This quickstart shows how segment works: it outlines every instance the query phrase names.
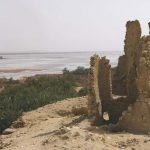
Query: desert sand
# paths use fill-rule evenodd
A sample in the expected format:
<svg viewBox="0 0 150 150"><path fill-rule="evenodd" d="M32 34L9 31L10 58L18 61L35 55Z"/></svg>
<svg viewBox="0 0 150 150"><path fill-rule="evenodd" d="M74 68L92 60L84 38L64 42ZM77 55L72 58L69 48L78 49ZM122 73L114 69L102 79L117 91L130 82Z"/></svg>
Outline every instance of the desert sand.
<svg viewBox="0 0 150 150"><path fill-rule="evenodd" d="M15 122L13 124L8 130L7 128L1 136L0 134L0 149L7 150L118 150L122 149L131 150L150 150L150 133L144 134L138 134L130 133L123 131L124 132L113 133L108 130L108 126L91 126L91 123L87 116L87 97L80 97L76 98L68 99L51 104L45 106L37 109L33 111L25 113Z"/></svg>

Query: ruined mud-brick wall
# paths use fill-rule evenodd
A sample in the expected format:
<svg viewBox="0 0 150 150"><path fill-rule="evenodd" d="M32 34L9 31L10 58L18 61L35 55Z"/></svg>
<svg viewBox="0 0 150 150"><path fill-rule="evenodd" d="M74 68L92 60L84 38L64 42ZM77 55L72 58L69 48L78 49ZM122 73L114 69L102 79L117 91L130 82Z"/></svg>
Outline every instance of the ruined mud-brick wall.
<svg viewBox="0 0 150 150"><path fill-rule="evenodd" d="M138 21L134 21L130 22L127 22L126 26L127 30L125 40L125 55L121 56L119 60L115 75L116 78L115 83L117 86L115 94L120 94L121 92L121 95L127 94L127 99L122 97L114 100L112 97L111 74L111 68L109 64L109 60L104 57L100 59L97 55L93 56L91 59L91 67L90 80L91 80L89 96L89 114L95 115L96 113L98 116L98 111L99 109L99 113L102 117L103 113L103 112L107 112L109 114L110 118L110 122L115 123L117 122L122 113L128 106L130 104L136 101L138 95L137 82L136 84L137 76L137 67L139 58L140 50L141 30L140 25Z"/></svg>
<svg viewBox="0 0 150 150"><path fill-rule="evenodd" d="M146 36L148 37L143 37L141 40L141 53L139 56L139 58L137 68L137 83L136 81L138 92L138 97L135 103L130 105L127 110L123 112L119 122L117 124L117 128L124 129L130 131L145 132L149 132L150 130L150 36Z"/></svg>
<svg viewBox="0 0 150 150"><path fill-rule="evenodd" d="M113 100L112 95L111 73L111 67L109 63L109 60L104 57L101 58L97 55L95 55L91 57L90 77L90 86L88 100L89 116L94 116L96 121L96 122L101 123L105 122L103 115L104 112L108 113L110 122L113 123L117 121L121 115L122 111L126 109L127 108L127 104L124 102L126 102L124 98L120 98Z"/></svg>
<svg viewBox="0 0 150 150"><path fill-rule="evenodd" d="M140 98L140 99L145 98L150 98L150 36L146 36L141 39L142 48L141 57L139 59L137 73L138 71L137 77L138 75L137 82L137 86Z"/></svg>
<svg viewBox="0 0 150 150"><path fill-rule="evenodd" d="M141 29L139 21L135 20L137 21L128 21L126 25L127 30L125 38L125 44L124 48L126 59L126 65L127 69L126 76L126 81L127 95L129 99L133 102L137 99L138 95L138 91L136 83L137 73L137 68L140 52L141 51L140 47L141 33Z"/></svg>
<svg viewBox="0 0 150 150"><path fill-rule="evenodd" d="M90 65L90 86L88 99L89 115L91 116L98 115L101 119L104 109L102 109L102 106L106 105L103 108L106 108L108 103L110 102L112 96L111 83L111 74L110 69L109 60L105 58L106 57L101 58L97 55L95 55L91 57Z"/></svg>
<svg viewBox="0 0 150 150"><path fill-rule="evenodd" d="M89 73L90 81L90 85L88 97L88 113L90 117L94 117L96 123L101 123L105 122L103 115L104 112L108 113L109 117L109 120L106 122L115 123L116 123L124 110L128 107L128 102L127 104L126 98L121 97L114 99L113 100L112 93L111 74L111 67L109 63L109 60L104 57L101 58L97 55L95 55L91 57L90 65L90 75Z"/></svg>
<svg viewBox="0 0 150 150"><path fill-rule="evenodd" d="M136 99L138 95L137 84L136 86L137 71L137 67L139 59L139 57L141 49L141 29L139 21L135 20L137 21L128 21L126 25L126 30L125 43L124 49L125 55L121 56L120 56L116 70L113 77L113 93L119 95L127 95L131 102L134 102Z"/></svg>
<svg viewBox="0 0 150 150"><path fill-rule="evenodd" d="M91 117L95 116L93 117L101 116L102 110L101 106L101 102L100 98L98 81L99 71L99 61L100 59L98 55L95 55L91 57L90 62L90 71L89 76L90 84L88 98L88 112L89 116L93 116Z"/></svg>
<svg viewBox="0 0 150 150"><path fill-rule="evenodd" d="M107 110L107 106L108 106L112 98L112 92L111 77L111 67L109 63L109 61L110 60L106 59L106 57L102 57L99 62L99 87L100 98L102 102L103 110L103 111Z"/></svg>
<svg viewBox="0 0 150 150"><path fill-rule="evenodd" d="M89 101L89 114L91 114L100 120L103 120L103 113L106 112L109 114L109 123L114 123L116 128L131 131L140 131L145 132L150 131L150 36L148 36L141 38L141 30L140 25L138 21L134 21L130 22L127 22L126 28L127 28L124 50L126 55L121 56L119 60L115 75L116 79L115 81L120 83L116 83L117 86L121 88L115 89L117 94L121 92L120 90L122 89L126 92L126 97L112 98L111 75L109 61L105 58L100 58L96 55L91 58L90 84ZM125 83L122 81L125 80Z"/></svg>
<svg viewBox="0 0 150 150"><path fill-rule="evenodd" d="M142 132L146 132L150 131L150 79L150 36L145 37L141 38L141 30L140 25L138 21L133 21L131 22L127 22L127 26L126 24L127 29L125 42L125 46L126 66L126 82L127 98L128 108L124 111L123 111L118 123L117 124L117 129L132 131Z"/></svg>
<svg viewBox="0 0 150 150"><path fill-rule="evenodd" d="M118 95L125 95L127 94L126 83L126 76L127 72L126 69L127 71L126 62L126 55L122 55L124 56L120 56L118 62L118 64L114 71L114 73L112 77L112 90L113 94Z"/></svg>

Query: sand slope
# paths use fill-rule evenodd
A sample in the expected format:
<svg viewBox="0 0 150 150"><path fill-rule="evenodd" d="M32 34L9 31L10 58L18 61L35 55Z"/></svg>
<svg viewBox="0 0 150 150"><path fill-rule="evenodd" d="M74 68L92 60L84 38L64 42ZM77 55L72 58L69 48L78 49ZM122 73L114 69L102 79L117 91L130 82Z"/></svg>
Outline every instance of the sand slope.
<svg viewBox="0 0 150 150"><path fill-rule="evenodd" d="M107 126L97 127L91 126L86 114L87 112L87 97L83 97L77 98L68 99L52 104L47 105L36 110L29 112L23 114L22 119L25 124L24 127L18 128L6 129L14 133L0 136L0 149L9 150L79 150L118 150L122 149L133 150L150 150L150 135L138 135L125 132L117 133L113 133L109 132Z"/></svg>

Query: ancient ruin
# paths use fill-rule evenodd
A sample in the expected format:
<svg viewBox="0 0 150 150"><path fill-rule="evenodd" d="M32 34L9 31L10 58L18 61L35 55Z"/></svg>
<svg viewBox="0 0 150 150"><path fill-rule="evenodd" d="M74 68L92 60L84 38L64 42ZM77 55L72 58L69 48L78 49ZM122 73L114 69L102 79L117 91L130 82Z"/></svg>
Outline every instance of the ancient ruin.
<svg viewBox="0 0 150 150"><path fill-rule="evenodd" d="M111 124L114 130L123 130L141 132L150 132L150 35L141 37L141 29L139 21L135 21L128 21L126 25L126 29L127 29L125 38L124 55L119 57L118 65L113 72L113 75L111 75L112 70L110 65L109 60L104 57L100 58L97 54L91 57L90 66L91 64L90 71L90 86L88 100L88 110L89 117L94 118L94 122L98 124ZM104 114L107 113L109 117L108 120L104 119Z"/></svg>

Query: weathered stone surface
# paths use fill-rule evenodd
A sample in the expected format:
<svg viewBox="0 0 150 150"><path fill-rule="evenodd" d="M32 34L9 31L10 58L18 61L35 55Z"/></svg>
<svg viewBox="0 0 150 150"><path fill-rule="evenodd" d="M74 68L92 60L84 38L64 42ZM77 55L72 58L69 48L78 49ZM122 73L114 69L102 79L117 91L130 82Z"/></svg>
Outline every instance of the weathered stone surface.
<svg viewBox="0 0 150 150"><path fill-rule="evenodd" d="M112 97L112 93L111 78L111 67L109 63L109 60L104 57L102 57L99 61L99 78L98 76L99 82L99 88L100 98L102 101L102 105L106 105L107 104L111 101Z"/></svg>
<svg viewBox="0 0 150 150"><path fill-rule="evenodd" d="M90 87L88 99L89 116L91 116L95 117L95 122L101 124L108 122L116 123L121 115L122 111L126 109L128 105L125 102L125 98L121 97L113 99L112 93L111 74L111 67L109 63L109 60L104 57L101 58L97 55L95 55L91 57L90 80ZM109 118L109 120L105 120L103 116L104 113L107 113Z"/></svg>
<svg viewBox="0 0 150 150"><path fill-rule="evenodd" d="M138 95L138 91L136 83L137 73L137 68L139 56L141 50L140 47L141 29L139 21L135 20L137 21L128 21L126 25L127 30L125 38L125 44L124 48L126 59L126 66L127 68L126 77L127 75L126 80L127 95L133 103L133 101L135 101Z"/></svg>
<svg viewBox="0 0 150 150"><path fill-rule="evenodd" d="M148 37L144 37L141 39L142 43L142 49L141 56L139 60L137 79L137 85L140 96L144 97L145 98L150 98L150 36L146 36Z"/></svg>
<svg viewBox="0 0 150 150"><path fill-rule="evenodd" d="M128 109L123 115L119 122L117 123L117 127L120 129L125 129L129 131L135 131L140 132L138 131L146 132L150 131L150 36L146 36L141 38L142 47L141 48L141 53L139 58L138 63L136 70L137 70L137 74L136 83L138 91L138 97L135 102L135 103L130 106L130 110L128 106Z"/></svg>
<svg viewBox="0 0 150 150"><path fill-rule="evenodd" d="M122 55L124 56L120 56L118 62L118 66L117 64L116 70L113 76L112 83L112 89L114 94L119 95L126 95L127 91L126 86L126 79L127 73L126 75L127 71L126 71L127 69L126 64L127 58L126 60L126 55Z"/></svg>
<svg viewBox="0 0 150 150"><path fill-rule="evenodd" d="M101 103L99 89L98 79L99 73L99 59L100 59L98 55L93 55L95 56L91 57L90 64L91 65L90 72L90 86L88 98L88 109L89 107L88 112L89 116L95 116L95 117L103 115L102 114L102 112Z"/></svg>
<svg viewBox="0 0 150 150"><path fill-rule="evenodd" d="M5 135L11 134L17 130L10 128L8 128L4 130L2 134Z"/></svg>
<svg viewBox="0 0 150 150"><path fill-rule="evenodd" d="M95 117L100 120L104 120L103 115L104 112L108 113L109 117L109 121L106 123L116 123L115 128L121 129L123 130L149 132L150 130L150 36L141 37L141 29L140 24L137 20L135 21L131 21L127 22L126 26L127 30L125 38L125 43L124 50L125 54L119 58L118 65L111 81L111 74L109 62L105 57L101 58L95 54L91 59L90 87L89 98L89 114ZM111 96L114 94L125 95L126 97ZM112 81L113 87L111 84Z"/></svg>
<svg viewBox="0 0 150 150"><path fill-rule="evenodd" d="M117 129L122 130L132 131L139 132L143 132L148 133L146 132L150 131L150 105L147 104L147 102L143 102L143 98L141 102L139 98L139 101L135 102L136 103L131 105L131 109L129 109L124 113L122 117L119 121L116 126Z"/></svg>

